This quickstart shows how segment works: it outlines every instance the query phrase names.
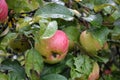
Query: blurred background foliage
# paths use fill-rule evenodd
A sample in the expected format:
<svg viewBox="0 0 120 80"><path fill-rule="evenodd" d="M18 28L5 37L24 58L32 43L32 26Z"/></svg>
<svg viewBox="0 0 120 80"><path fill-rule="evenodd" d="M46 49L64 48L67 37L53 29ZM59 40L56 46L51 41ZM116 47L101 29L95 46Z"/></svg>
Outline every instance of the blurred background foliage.
<svg viewBox="0 0 120 80"><path fill-rule="evenodd" d="M11 2L11 0L6 0L7 3L9 8L8 19L5 23L0 23L0 64L0 80L94 80L92 79L88 79L88 78L90 74L93 70L93 66L95 62L99 65L100 70L99 79L97 80L119 80L120 78L120 22L120 0L15 0ZM71 41L71 45L68 53L65 59L60 62L56 64L51 65L46 63L45 64L42 57L34 48L34 43L39 40L39 37L43 39L47 37L48 38L50 38L55 33L57 29L62 30L66 33ZM92 34L95 39L99 41L102 46L106 41L108 46L107 49L102 49L98 51L97 51L95 56L91 56L87 55L85 51L81 48L81 44L79 42L79 37L81 33L86 30ZM13 45L14 46L10 46L10 41ZM91 43L88 39L88 44Z"/></svg>

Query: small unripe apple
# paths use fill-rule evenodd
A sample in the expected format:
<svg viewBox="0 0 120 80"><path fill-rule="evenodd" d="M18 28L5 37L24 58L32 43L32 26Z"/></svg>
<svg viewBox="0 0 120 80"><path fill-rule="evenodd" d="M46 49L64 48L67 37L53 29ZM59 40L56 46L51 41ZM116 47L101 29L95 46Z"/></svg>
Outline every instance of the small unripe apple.
<svg viewBox="0 0 120 80"><path fill-rule="evenodd" d="M103 46L102 46L98 40L94 38L90 32L84 31L83 31L80 36L80 43L85 51L91 56L96 55L97 51L101 50Z"/></svg>
<svg viewBox="0 0 120 80"><path fill-rule="evenodd" d="M48 63L53 64L58 62L64 59L68 51L69 43L68 37L67 36L63 31L59 30L57 30L55 34L51 37L47 39L40 39L40 41L35 43L35 47L43 57L45 62Z"/></svg>
<svg viewBox="0 0 120 80"><path fill-rule="evenodd" d="M7 18L8 14L8 6L5 0L0 0L0 23L4 22Z"/></svg>
<svg viewBox="0 0 120 80"><path fill-rule="evenodd" d="M79 31L76 27L71 26L63 29L64 31L67 35L69 39L69 50L72 50L75 46L75 44L79 42L79 34L80 36Z"/></svg>
<svg viewBox="0 0 120 80"><path fill-rule="evenodd" d="M98 79L100 75L99 76L100 70L98 63L94 62L92 71L89 76L88 79L89 80L98 80Z"/></svg>

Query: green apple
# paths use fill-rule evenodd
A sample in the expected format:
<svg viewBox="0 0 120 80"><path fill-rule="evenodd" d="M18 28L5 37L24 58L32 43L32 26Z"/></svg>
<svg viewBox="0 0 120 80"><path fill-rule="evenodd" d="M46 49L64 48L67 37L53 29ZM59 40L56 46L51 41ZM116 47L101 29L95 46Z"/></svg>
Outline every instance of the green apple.
<svg viewBox="0 0 120 80"><path fill-rule="evenodd" d="M99 41L93 37L93 36L90 32L86 31L83 31L80 36L80 43L82 47L88 54L92 56L95 55L96 55L97 51L101 50L103 48L103 44L102 46Z"/></svg>

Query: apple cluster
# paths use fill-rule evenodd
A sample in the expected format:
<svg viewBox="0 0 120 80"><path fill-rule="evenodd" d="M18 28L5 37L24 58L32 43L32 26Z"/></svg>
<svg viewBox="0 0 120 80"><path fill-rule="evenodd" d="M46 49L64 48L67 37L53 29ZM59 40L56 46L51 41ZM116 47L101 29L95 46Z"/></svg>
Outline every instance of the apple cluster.
<svg viewBox="0 0 120 80"><path fill-rule="evenodd" d="M68 27L63 30L57 30L53 36L49 38L45 39L41 39L35 42L35 48L43 57L45 62L50 64L54 64L59 62L64 59L68 52L69 51L73 50L75 48L76 44L80 45L84 51L88 53L88 55L92 56L97 55L97 51L98 51L104 48L105 49L109 48L108 47L107 43L104 44L106 45L101 45L99 41L98 40L94 38L92 34L86 30L84 31L80 34L80 33L76 27ZM30 45L28 41L18 40L15 39L10 41L9 45L14 51L19 53L24 52L28 49L30 49Z"/></svg>
<svg viewBox="0 0 120 80"><path fill-rule="evenodd" d="M102 49L106 49L108 48L108 44L106 42L105 45L101 45L99 41L98 40L94 38L92 34L86 30L80 33L76 27L68 27L63 30L57 30L53 36L49 38L45 39L40 39L37 41L35 41L35 49L41 54L44 59L45 62L50 64L54 64L59 62L65 58L68 52L69 51L74 50L76 45L77 44L81 46L80 48L82 48L87 54L88 52L88 55L92 56L97 55L97 52ZM30 49L30 45L28 41L24 41L21 39L14 39L10 41L9 46L16 52L20 53L24 52L28 49Z"/></svg>
<svg viewBox="0 0 120 80"><path fill-rule="evenodd" d="M0 23L4 22L7 18L8 14L8 6L5 0L0 0Z"/></svg>
<svg viewBox="0 0 120 80"><path fill-rule="evenodd" d="M40 39L40 41L35 43L35 47L43 57L45 62L52 64L57 63L64 59L67 53L75 48L76 44L80 45L83 50L87 53L89 54L87 55L93 56L97 55L97 53L98 51L103 49L107 49L108 47L107 43L104 44L106 45L101 45L101 44L98 40L93 37L92 33L91 33L86 30L84 31L80 34L80 33L76 27L68 27L62 30L57 30L55 34L51 38L45 39Z"/></svg>

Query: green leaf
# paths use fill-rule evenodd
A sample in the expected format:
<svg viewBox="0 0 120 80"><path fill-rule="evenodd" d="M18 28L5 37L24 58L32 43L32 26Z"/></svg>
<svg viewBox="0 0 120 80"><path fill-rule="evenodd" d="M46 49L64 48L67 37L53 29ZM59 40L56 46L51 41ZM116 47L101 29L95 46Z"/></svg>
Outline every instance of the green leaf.
<svg viewBox="0 0 120 80"><path fill-rule="evenodd" d="M29 0L31 1L25 0L14 0L12 3L10 0L6 0L7 3L9 8L14 10L15 12L19 13L20 12L24 12L33 10L38 8L39 7L39 3L35 0Z"/></svg>
<svg viewBox="0 0 120 80"><path fill-rule="evenodd" d="M47 27L49 22L47 20L43 19L39 21L40 27L39 35L42 36L44 33Z"/></svg>
<svg viewBox="0 0 120 80"><path fill-rule="evenodd" d="M65 63L57 63L59 64L51 65L46 65L45 64L44 69L41 74L42 75L50 74L55 73L55 74L59 73L66 67Z"/></svg>
<svg viewBox="0 0 120 80"><path fill-rule="evenodd" d="M106 3L108 3L109 0L93 0L95 5L100 5Z"/></svg>
<svg viewBox="0 0 120 80"><path fill-rule="evenodd" d="M105 8L106 7L110 6L114 9L116 10L117 8L114 6L110 4L105 3L105 4L98 5L94 6L94 8L95 12L99 12Z"/></svg>
<svg viewBox="0 0 120 80"><path fill-rule="evenodd" d="M27 29L30 24L31 21L32 23L32 18L30 17L26 17L23 19L19 19L18 23L17 21L18 26L16 28L17 32L18 30L22 32L22 31L26 30L26 27ZM30 27L29 26L29 28L30 28Z"/></svg>
<svg viewBox="0 0 120 80"><path fill-rule="evenodd" d="M120 5L120 0L114 0L116 3Z"/></svg>
<svg viewBox="0 0 120 80"><path fill-rule="evenodd" d="M9 78L8 80L24 80L26 76L24 68L23 68L17 60L11 61L13 60L7 59L5 60L1 63L0 70L8 70L8 74Z"/></svg>
<svg viewBox="0 0 120 80"><path fill-rule="evenodd" d="M43 6L43 0L35 0L40 4L38 5Z"/></svg>
<svg viewBox="0 0 120 80"><path fill-rule="evenodd" d="M74 61L72 57L71 59L69 59L66 63L66 65L72 69L73 67L74 69Z"/></svg>
<svg viewBox="0 0 120 80"><path fill-rule="evenodd" d="M49 74L45 76L43 76L42 80L66 80L68 79L63 76L59 74Z"/></svg>
<svg viewBox="0 0 120 80"><path fill-rule="evenodd" d="M36 31L39 30L40 26L38 25L35 26L35 23L38 23L41 18L38 16L34 17L30 18L32 17L26 17L19 19L17 23L19 25L16 27L16 31L18 31L22 33L24 33L26 31L31 31L31 30L35 32L36 29Z"/></svg>
<svg viewBox="0 0 120 80"><path fill-rule="evenodd" d="M78 72L74 69L71 69L70 74L73 80L76 78L81 78L83 76L82 73Z"/></svg>
<svg viewBox="0 0 120 80"><path fill-rule="evenodd" d="M115 27L113 28L112 35L113 39L119 40L120 38L120 19L119 19L115 21L114 24Z"/></svg>
<svg viewBox="0 0 120 80"><path fill-rule="evenodd" d="M9 31L9 27L8 26L5 30L0 33L0 38L6 35Z"/></svg>
<svg viewBox="0 0 120 80"><path fill-rule="evenodd" d="M95 14L97 15L91 15L87 17L83 17L83 19L84 19L92 24L92 25L97 27L98 26L102 25L103 18L102 17L100 14Z"/></svg>
<svg viewBox="0 0 120 80"><path fill-rule="evenodd" d="M15 33L10 33L10 32L3 38L2 39L0 42L0 46L4 51L8 45L10 41L11 40L17 36L17 34Z"/></svg>
<svg viewBox="0 0 120 80"><path fill-rule="evenodd" d="M40 73L42 70L43 66L44 66L42 57L39 52L34 49L31 49L26 52L26 56L24 57L26 57L25 62L25 70L29 78L31 75L30 71L32 70L38 72L36 73L40 75Z"/></svg>
<svg viewBox="0 0 120 80"><path fill-rule="evenodd" d="M0 80L8 80L8 76L5 74L0 72Z"/></svg>
<svg viewBox="0 0 120 80"><path fill-rule="evenodd" d="M74 58L74 62L75 60L74 64L76 68L77 71L83 73L87 75L89 75L89 74L91 71L92 64L91 66L92 61L88 56L84 55L80 56L82 55L78 56L77 58Z"/></svg>
<svg viewBox="0 0 120 80"><path fill-rule="evenodd" d="M120 35L120 19L119 19L115 21L114 24L115 28L114 26L113 32Z"/></svg>
<svg viewBox="0 0 120 80"><path fill-rule="evenodd" d="M107 58L105 57L95 56L94 59L99 62L102 62L107 63L109 60L107 56Z"/></svg>
<svg viewBox="0 0 120 80"><path fill-rule="evenodd" d="M93 61L94 60L90 59L87 55L80 55L76 57L75 57L67 62L67 65L71 68L70 73L72 79L79 78L84 78L84 80L86 80L87 79L89 75L92 70L93 63L92 65Z"/></svg>
<svg viewBox="0 0 120 80"><path fill-rule="evenodd" d="M119 15L120 11L116 10L111 16L112 17L114 21L118 19L119 17L120 19L120 13Z"/></svg>
<svg viewBox="0 0 120 80"><path fill-rule="evenodd" d="M43 34L42 36L41 34L41 39L46 39L52 37L55 33L58 28L57 22L56 21L52 21L51 23L50 21L46 29ZM43 26L42 28L44 28Z"/></svg>
<svg viewBox="0 0 120 80"><path fill-rule="evenodd" d="M69 40L71 40L75 42L78 42L80 33L79 32L79 31L76 27L72 26L68 26L68 27L63 29L65 33L66 33L69 38ZM75 35L76 35L76 36L75 37Z"/></svg>
<svg viewBox="0 0 120 80"><path fill-rule="evenodd" d="M48 3L50 4L47 4L36 11L35 16L40 16L44 18L60 18L66 20L73 20L73 16L71 11L67 8L64 6L58 4L52 3Z"/></svg>
<svg viewBox="0 0 120 80"><path fill-rule="evenodd" d="M100 27L102 28L97 28L92 30L91 33L92 31L93 37L94 37L99 41L101 45L105 45L103 44L107 41L107 37L110 31L107 27Z"/></svg>
<svg viewBox="0 0 120 80"><path fill-rule="evenodd" d="M27 0L26 1L27 5L25 5L29 8L31 9L29 10L34 10L38 8L40 3L41 6L42 4L43 6L43 2L42 1L44 0L29 0L31 1Z"/></svg>
<svg viewBox="0 0 120 80"><path fill-rule="evenodd" d="M81 1L80 4L83 3L82 5L86 6L88 8L93 9L94 7L94 0L83 0L85 1Z"/></svg>
<svg viewBox="0 0 120 80"><path fill-rule="evenodd" d="M119 9L116 3L114 3L116 2L112 0L108 0L106 3L106 4L110 4L112 6L108 6L104 7L105 13L106 11L109 15L110 14L115 10L118 10ZM104 2L103 4L105 4ZM113 6L115 7L112 7ZM116 8L117 9L115 9L115 8Z"/></svg>
<svg viewBox="0 0 120 80"><path fill-rule="evenodd" d="M40 76L36 71L32 70L31 69L31 73L30 80L40 80Z"/></svg>

